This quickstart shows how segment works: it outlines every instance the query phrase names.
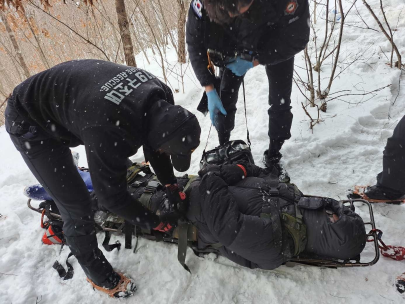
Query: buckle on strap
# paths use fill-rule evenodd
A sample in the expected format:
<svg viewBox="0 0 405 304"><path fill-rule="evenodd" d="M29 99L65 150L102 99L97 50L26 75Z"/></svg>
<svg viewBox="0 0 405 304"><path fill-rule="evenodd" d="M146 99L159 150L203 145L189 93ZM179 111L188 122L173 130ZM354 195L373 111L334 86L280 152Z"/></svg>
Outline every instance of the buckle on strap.
<svg viewBox="0 0 405 304"><path fill-rule="evenodd" d="M158 190L158 188L162 186L163 185L159 182L155 180L150 180L152 181L149 181L144 190L144 193L148 193L153 194Z"/></svg>
<svg viewBox="0 0 405 304"><path fill-rule="evenodd" d="M279 196L279 189L278 191L277 187L270 187L270 188L268 192L271 197L278 196Z"/></svg>

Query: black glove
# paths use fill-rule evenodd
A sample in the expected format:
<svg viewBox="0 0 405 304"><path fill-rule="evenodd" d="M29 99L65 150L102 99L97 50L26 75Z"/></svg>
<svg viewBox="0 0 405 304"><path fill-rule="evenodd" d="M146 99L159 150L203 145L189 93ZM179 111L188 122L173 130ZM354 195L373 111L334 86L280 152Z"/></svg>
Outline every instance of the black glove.
<svg viewBox="0 0 405 304"><path fill-rule="evenodd" d="M170 234L177 226L179 219L182 218L182 215L167 198L162 206L162 207L157 213L157 214L159 216L160 224L156 227L152 229L156 230Z"/></svg>
<svg viewBox="0 0 405 304"><path fill-rule="evenodd" d="M177 227L179 219L183 217L182 216L177 210L163 210L160 215L159 218L161 222L158 226L153 229L156 230L170 234L171 234L173 230Z"/></svg>
<svg viewBox="0 0 405 304"><path fill-rule="evenodd" d="M179 213L181 214L185 214L187 210L186 195L179 187L178 184L172 184L167 186L166 187L166 195L171 206L173 210L181 212Z"/></svg>
<svg viewBox="0 0 405 304"><path fill-rule="evenodd" d="M222 168L218 165L208 164L199 170L198 174L201 178L208 173L213 173L218 175L219 177L220 175L220 168Z"/></svg>
<svg viewBox="0 0 405 304"><path fill-rule="evenodd" d="M222 166L220 171L220 175L225 182L229 185L233 185L242 180L248 175L246 170L244 166L237 164L230 164L228 165L224 165Z"/></svg>
<svg viewBox="0 0 405 304"><path fill-rule="evenodd" d="M214 174L222 178L228 185L232 185L244 179L248 175L246 170L244 166L237 164L229 164L225 165L221 165L223 166L215 165L207 165L198 172L201 178L202 177L207 174Z"/></svg>

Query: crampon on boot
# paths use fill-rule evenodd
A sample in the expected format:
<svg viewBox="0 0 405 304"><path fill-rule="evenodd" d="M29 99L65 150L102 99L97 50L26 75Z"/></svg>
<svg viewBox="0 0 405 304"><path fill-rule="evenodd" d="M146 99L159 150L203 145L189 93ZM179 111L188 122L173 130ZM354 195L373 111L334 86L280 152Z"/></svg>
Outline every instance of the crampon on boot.
<svg viewBox="0 0 405 304"><path fill-rule="evenodd" d="M370 186L365 189L364 193L368 198L376 200L400 200L403 195L399 192L392 189L374 185L375 186Z"/></svg>
<svg viewBox="0 0 405 304"><path fill-rule="evenodd" d="M362 186L356 185L353 190L349 190L348 198L353 199L359 198L364 199L370 202L375 203L383 203L398 204L405 203L405 199L403 195L395 190L375 185L373 186Z"/></svg>
<svg viewBox="0 0 405 304"><path fill-rule="evenodd" d="M94 283L88 278L87 279L88 282L92 285L93 289L96 289L106 294L111 297L118 298L126 298L132 296L133 294L136 290L136 286L132 281L131 279L127 277L120 273L113 273L112 278L108 278L110 282L107 283L107 285L113 282L118 282L115 287L109 288L99 286Z"/></svg>
<svg viewBox="0 0 405 304"><path fill-rule="evenodd" d="M396 287L399 293L404 294L405 294L405 273L401 274L401 275L397 277L396 283Z"/></svg>
<svg viewBox="0 0 405 304"><path fill-rule="evenodd" d="M290 182L290 178L287 172L284 168L282 164L280 162L282 155L278 153L272 156L268 156L269 150L264 151L263 160L264 165L268 170L272 171L273 169L277 170L279 178L279 181L283 183L288 183Z"/></svg>

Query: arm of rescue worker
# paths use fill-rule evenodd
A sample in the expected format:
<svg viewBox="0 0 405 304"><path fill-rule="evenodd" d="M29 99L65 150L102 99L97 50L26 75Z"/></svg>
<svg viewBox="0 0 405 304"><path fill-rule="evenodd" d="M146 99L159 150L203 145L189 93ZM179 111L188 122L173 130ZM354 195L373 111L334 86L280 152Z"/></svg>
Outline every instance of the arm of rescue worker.
<svg viewBox="0 0 405 304"><path fill-rule="evenodd" d="M178 179L174 176L173 167L171 161L170 156L164 153L158 151L154 151L145 144L143 147L144 152L145 160L150 163L157 177L161 184L165 185L170 184L176 184Z"/></svg>
<svg viewBox="0 0 405 304"><path fill-rule="evenodd" d="M87 159L94 189L100 203L110 211L124 218L134 224L149 229L151 229L158 226L160 222L159 217L147 209L141 204L135 200L127 190L126 169L126 164L127 158L137 152L123 139L127 137L118 128L98 127L88 127L82 133L82 139L85 144Z"/></svg>
<svg viewBox="0 0 405 304"><path fill-rule="evenodd" d="M258 216L246 215L239 212L238 206L233 196L228 190L228 186L225 181L214 173L205 175L200 184L199 189L201 197L201 210L207 226L210 231L217 241L231 251L255 264L259 267L265 269L273 269L281 264L283 260L279 250L274 250L274 241L272 224L270 219L262 218Z"/></svg>
<svg viewBox="0 0 405 304"><path fill-rule="evenodd" d="M221 177L225 182L229 186L234 185L240 181L247 177L258 177L261 173L263 169L252 164L246 163L241 164L237 164L215 165L206 164L198 173L202 178L206 174L210 172L215 174Z"/></svg>
<svg viewBox="0 0 405 304"><path fill-rule="evenodd" d="M269 25L270 29L262 36L258 48L258 60L262 65L271 64L276 64L291 58L305 48L309 40L310 27L309 26L309 8L307 0L289 1L278 1L276 5L277 7L279 19L273 25Z"/></svg>
<svg viewBox="0 0 405 304"><path fill-rule="evenodd" d="M204 9L201 9L201 17L199 17L192 7L193 0L190 5L186 27L186 39L189 56L194 72L202 87L212 85L212 89L215 80L215 76L207 69L208 63L207 50L204 44L205 29L204 26L204 19L208 18Z"/></svg>

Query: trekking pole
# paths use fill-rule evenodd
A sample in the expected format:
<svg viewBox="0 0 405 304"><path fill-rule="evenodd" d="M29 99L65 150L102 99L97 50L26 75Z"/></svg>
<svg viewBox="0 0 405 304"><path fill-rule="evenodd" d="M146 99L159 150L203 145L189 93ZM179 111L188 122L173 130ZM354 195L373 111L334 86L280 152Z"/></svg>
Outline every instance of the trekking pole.
<svg viewBox="0 0 405 304"><path fill-rule="evenodd" d="M243 94L244 102L244 107L245 119L247 135L247 141L250 148L251 144L249 133L248 127L247 114L246 102L245 89L244 78L242 81Z"/></svg>

